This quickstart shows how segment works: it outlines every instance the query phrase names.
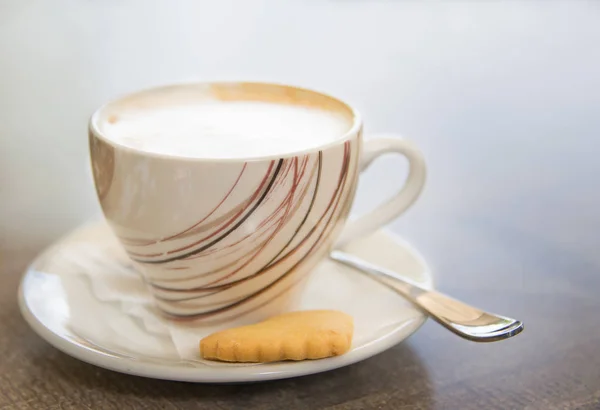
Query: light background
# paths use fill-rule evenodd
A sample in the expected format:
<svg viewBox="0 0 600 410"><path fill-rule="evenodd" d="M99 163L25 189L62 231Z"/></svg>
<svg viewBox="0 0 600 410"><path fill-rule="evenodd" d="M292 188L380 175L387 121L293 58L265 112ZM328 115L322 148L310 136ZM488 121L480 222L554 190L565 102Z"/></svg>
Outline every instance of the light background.
<svg viewBox="0 0 600 410"><path fill-rule="evenodd" d="M417 205L391 227L409 239L429 258L435 270L470 269L468 261L496 247L495 252L516 252L504 238L530 236L574 255L593 252L600 230L599 158L600 147L600 1L422 1L174 1L0 0L0 241L5 249L36 248L99 213L88 170L86 122L93 110L108 99L142 87L180 80L240 79L282 81L324 90L351 102L364 114L368 134L386 131L397 132L414 140L424 150L430 169L427 188ZM356 205L357 212L374 206L405 177L405 164L392 157L378 161L362 180ZM503 261L505 269L527 269L517 252L514 263ZM579 212L563 213L563 209L574 202ZM600 253L588 262L600 268ZM493 260L482 264L498 269ZM489 278L500 285L502 278Z"/></svg>

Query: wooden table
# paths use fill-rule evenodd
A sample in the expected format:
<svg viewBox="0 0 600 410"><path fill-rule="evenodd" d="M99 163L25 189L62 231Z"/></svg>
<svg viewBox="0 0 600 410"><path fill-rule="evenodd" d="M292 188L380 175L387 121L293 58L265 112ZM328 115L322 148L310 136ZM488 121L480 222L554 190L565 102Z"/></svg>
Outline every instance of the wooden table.
<svg viewBox="0 0 600 410"><path fill-rule="evenodd" d="M14 39L0 45L0 66L4 117L0 123L0 231L0 409L194 409L198 408L317 409L599 409L600 403L600 93L599 3L595 2L370 2L241 2L234 8L224 2L187 2L178 9L164 3L155 9L132 2L63 2L69 13L43 13L44 2L15 2L0 13L10 24L0 24L1 37ZM364 114L368 131L399 130L412 137L422 148L430 166L428 186L419 203L391 227L419 248L432 266L440 290L487 309L524 320L527 329L518 337L499 343L480 345L462 340L430 321L407 341L367 361L324 374L260 384L218 386L168 382L123 375L80 362L54 349L29 329L17 310L16 291L22 270L45 245L95 212L95 200L80 158L85 158L85 116L107 98L129 89L192 76L222 77L221 73L311 85L351 99ZM359 189L358 212L376 203L395 185L402 172L392 157L373 166ZM17 115L24 94L30 97L22 112L35 114L30 122ZM149 25L133 18L142 11L161 23ZM23 68L28 62L43 67L45 76ZM27 29L28 21L49 33L43 36ZM194 19L209 5L215 17ZM90 85L61 89L65 82ZM72 90L91 90L83 99ZM86 44L101 51L86 54ZM53 138L54 150L42 138ZM58 44L73 51L61 54Z"/></svg>

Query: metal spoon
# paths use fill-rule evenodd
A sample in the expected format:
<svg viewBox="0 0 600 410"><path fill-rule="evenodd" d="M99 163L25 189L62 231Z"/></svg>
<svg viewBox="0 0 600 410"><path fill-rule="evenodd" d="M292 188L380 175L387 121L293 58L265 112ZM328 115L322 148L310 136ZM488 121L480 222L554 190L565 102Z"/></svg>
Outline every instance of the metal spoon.
<svg viewBox="0 0 600 410"><path fill-rule="evenodd" d="M398 292L439 323L456 334L466 339L477 342L491 342L510 338L520 333L525 328L521 321L485 312L432 290L428 290L390 270L375 265L341 251L335 250L330 253L330 258L338 262L356 269L364 273L373 275L381 282ZM393 279L393 281L385 280L386 279Z"/></svg>

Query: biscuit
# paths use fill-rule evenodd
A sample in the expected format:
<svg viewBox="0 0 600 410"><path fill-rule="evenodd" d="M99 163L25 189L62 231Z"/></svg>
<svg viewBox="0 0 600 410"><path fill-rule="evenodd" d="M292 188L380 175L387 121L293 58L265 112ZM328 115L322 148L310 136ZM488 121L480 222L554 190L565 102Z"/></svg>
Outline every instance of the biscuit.
<svg viewBox="0 0 600 410"><path fill-rule="evenodd" d="M285 360L294 360L317 359L344 354L350 349L354 327L352 317L342 312L329 310L315 310L288 313L272 317L256 324L219 331L204 338L200 342L200 354L205 359L232 362L248 362L261 363Z"/></svg>

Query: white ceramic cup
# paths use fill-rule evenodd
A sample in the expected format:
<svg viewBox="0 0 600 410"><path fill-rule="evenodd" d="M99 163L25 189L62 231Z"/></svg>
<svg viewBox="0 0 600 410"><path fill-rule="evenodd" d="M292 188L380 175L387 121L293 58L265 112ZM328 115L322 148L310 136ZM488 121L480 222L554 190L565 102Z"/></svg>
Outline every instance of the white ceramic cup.
<svg viewBox="0 0 600 410"><path fill-rule="evenodd" d="M158 308L171 317L211 322L243 317L253 321L292 308L310 271L336 244L341 245L375 231L404 212L417 198L425 182L426 168L420 152L409 142L395 138L377 138L363 142L361 118L357 112L341 101L317 92L290 86L262 83L200 83L173 85L142 91L107 104L92 114L89 130L91 159L96 190L106 219L126 251L144 276ZM124 103L133 98L161 101L161 96L178 92L218 101L255 101L316 107L344 115L351 125L345 134L314 149L259 158L218 159L178 157L142 151L121 145L107 138L101 131L101 124ZM410 166L408 178L399 192L379 207L351 222L346 222L353 201L359 174L376 158L385 153L399 153L408 159Z"/></svg>

